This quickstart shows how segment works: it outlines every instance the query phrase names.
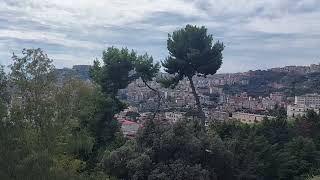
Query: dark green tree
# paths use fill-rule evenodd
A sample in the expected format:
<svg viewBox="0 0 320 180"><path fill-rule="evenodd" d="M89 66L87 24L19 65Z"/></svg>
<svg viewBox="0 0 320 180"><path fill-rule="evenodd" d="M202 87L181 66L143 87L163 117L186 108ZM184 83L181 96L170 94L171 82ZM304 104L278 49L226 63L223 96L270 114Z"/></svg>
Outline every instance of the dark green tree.
<svg viewBox="0 0 320 180"><path fill-rule="evenodd" d="M64 104L56 99L61 90L55 83L55 79L52 73L54 69L51 59L40 49L23 49L22 56L12 55L13 62L8 79L11 86L10 96L11 100L5 120L1 119L0 124L0 152L2 155L0 159L0 179L35 179L79 179L79 171L82 170L82 162L69 150L74 149L69 141L73 135L69 130L79 122L72 111L63 111L66 109L76 111L72 103ZM61 99L72 98L73 95L77 99L76 94L69 93ZM86 140L78 138L79 142Z"/></svg>
<svg viewBox="0 0 320 180"><path fill-rule="evenodd" d="M136 77L141 79L145 85L146 86L156 94L157 94L158 97L157 102L157 106L154 112L152 119L152 121L155 117L160 108L161 102L161 95L159 91L153 87L151 87L148 83L148 82L153 80L158 74L160 68L160 64L158 63L154 63L153 60L152 56L147 55L149 54L143 54L145 55L138 56L138 57L135 63L135 69Z"/></svg>
<svg viewBox="0 0 320 180"><path fill-rule="evenodd" d="M103 93L109 94L113 97L117 95L118 90L121 89L126 88L128 85L135 77L133 76L134 64L137 57L136 53L132 50L131 52L126 48L119 49L114 47L110 47L105 51L103 53L102 59L103 63L101 66L98 60L94 61L94 65L91 71L91 76L95 82L99 84Z"/></svg>
<svg viewBox="0 0 320 180"><path fill-rule="evenodd" d="M12 96L12 105L14 109L12 115L15 121L20 120L26 126L35 130L37 136L36 140L40 148L51 150L53 145L54 125L54 121L53 119L55 111L54 96L57 91L57 87L55 85L56 80L53 74L54 67L50 58L40 49L23 49L21 58L13 53L12 58L13 62L9 76L10 84L15 93ZM18 113L20 117L15 117Z"/></svg>
<svg viewBox="0 0 320 180"><path fill-rule="evenodd" d="M289 128L289 127L288 123L286 119L281 119L277 118L271 119L265 118L263 122L262 120L262 123L258 125L257 133L260 135L264 136L271 144L280 143L278 144L283 144L289 141L291 136L291 131Z"/></svg>
<svg viewBox="0 0 320 180"><path fill-rule="evenodd" d="M158 96L158 106L155 110L153 118L154 118L160 106L160 92L154 88L149 85L148 82L153 80L154 77L158 74L160 66L159 63L154 63L152 57L147 54L137 56L136 52L132 50L130 51L126 48L119 49L114 47L110 47L105 51L103 53L103 63L101 66L99 61L95 61L92 69L91 70L91 76L96 83L101 87L101 90L105 97L100 114L98 114L98 119L97 126L93 127L97 130L97 143L103 146L103 145L107 144L107 139L108 135L102 132L110 132L109 134L111 135L115 133L115 127L116 122L113 117L113 115L121 111L126 105L117 98L117 94L119 90L127 87L129 83L130 83L138 78L141 78L145 85L150 89L155 92ZM114 128L110 127L113 126Z"/></svg>
<svg viewBox="0 0 320 180"><path fill-rule="evenodd" d="M90 124L90 128L93 133L95 137L95 142L93 150L93 154L94 154L91 158L91 167L94 168L96 164L100 161L99 157L102 152L106 150L106 148L112 148L114 144L117 139L117 132L119 132L119 127L118 123L114 117L114 115L122 110L126 107L125 103L121 102L117 97L119 89L125 88L135 79L134 72L134 64L137 57L136 53L134 51L130 51L126 48L119 49L114 47L110 47L102 53L102 65L98 60L94 61L94 64L90 71L90 75L100 90L99 97L97 100L98 106L96 107L95 120Z"/></svg>
<svg viewBox="0 0 320 180"><path fill-rule="evenodd" d="M271 113L271 115L280 119L286 119L287 115L287 111L286 110L283 106L279 106L277 103L274 107L274 109L272 109L270 113Z"/></svg>
<svg viewBox="0 0 320 180"><path fill-rule="evenodd" d="M279 159L286 157L285 159L282 159L282 163L280 164L279 171L279 179L306 179L307 175L319 169L320 155L320 151L316 149L314 142L310 139L299 136L293 139L289 142L285 144L285 148L281 149Z"/></svg>
<svg viewBox="0 0 320 180"><path fill-rule="evenodd" d="M204 128L205 120L205 116L203 112L194 82L192 78L196 75L205 77L210 74L215 74L221 66L223 57L222 56L222 52L224 49L223 43L217 42L213 44L213 36L207 34L207 30L204 26L200 27L188 25L184 28L176 31L171 35L169 33L169 37L167 41L167 47L169 52L169 56L161 63L167 73L174 75L169 79L163 81L163 84L168 87L175 87L179 81L186 77L189 80L193 95L194 96L201 121L200 123Z"/></svg>
<svg viewBox="0 0 320 180"><path fill-rule="evenodd" d="M7 106L9 102L9 94L8 83L8 79L6 73L4 71L3 66L0 66L0 122L7 114Z"/></svg>
<svg viewBox="0 0 320 180"><path fill-rule="evenodd" d="M182 121L172 125L166 124L162 124L158 122L148 121L143 129L141 129L136 138L123 146L111 152L105 154L104 164L107 171L112 175L118 178L127 179L166 179L170 180L177 179L201 179L205 180L210 179L236 179L236 173L233 167L232 154L227 150L219 137L212 135L209 136L204 133L200 133L195 128L194 121Z"/></svg>

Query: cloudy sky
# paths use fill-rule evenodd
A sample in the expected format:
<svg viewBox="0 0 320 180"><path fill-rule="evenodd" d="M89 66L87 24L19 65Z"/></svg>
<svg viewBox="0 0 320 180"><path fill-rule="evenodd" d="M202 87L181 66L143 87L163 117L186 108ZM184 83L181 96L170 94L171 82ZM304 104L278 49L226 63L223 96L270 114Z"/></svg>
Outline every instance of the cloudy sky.
<svg viewBox="0 0 320 180"><path fill-rule="evenodd" d="M95 58L100 58L103 50L109 46L126 47L136 50L141 53L147 52L159 61L167 57L166 42L167 34L188 24L201 25L206 26L215 39L225 43L224 60L220 72L236 72L254 69L262 69L287 65L304 65L320 62L320 0L0 0L0 64L5 65L10 64L10 58L13 52L18 53L24 48L42 48L53 59L57 67L69 67L75 64L91 64Z"/></svg>

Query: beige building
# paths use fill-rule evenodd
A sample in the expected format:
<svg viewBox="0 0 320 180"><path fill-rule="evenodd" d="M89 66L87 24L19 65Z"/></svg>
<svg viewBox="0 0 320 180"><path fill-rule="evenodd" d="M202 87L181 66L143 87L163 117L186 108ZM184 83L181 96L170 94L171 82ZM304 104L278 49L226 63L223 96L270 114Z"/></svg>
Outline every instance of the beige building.
<svg viewBox="0 0 320 180"><path fill-rule="evenodd" d="M287 115L290 119L291 118L299 116L303 116L307 114L306 113L310 110L312 110L319 114L319 109L317 108L310 107L303 105L288 105L287 108Z"/></svg>
<svg viewBox="0 0 320 180"><path fill-rule="evenodd" d="M269 118L273 118L275 117L262 115L246 113L239 112L235 112L233 113L232 114L232 118L238 120L243 123L250 124L262 122L265 117Z"/></svg>

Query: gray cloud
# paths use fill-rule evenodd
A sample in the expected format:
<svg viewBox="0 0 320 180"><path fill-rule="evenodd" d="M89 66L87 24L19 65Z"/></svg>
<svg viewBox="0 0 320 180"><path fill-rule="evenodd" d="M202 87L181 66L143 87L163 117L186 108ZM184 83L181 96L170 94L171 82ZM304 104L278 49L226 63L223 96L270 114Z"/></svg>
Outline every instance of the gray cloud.
<svg viewBox="0 0 320 180"><path fill-rule="evenodd" d="M96 57L100 58L102 50L109 46L126 47L134 49L141 53L147 52L153 55L156 60L163 60L167 55L166 44L167 34L188 24L205 25L216 40L224 41L226 47L223 66L219 72L231 72L244 71L252 69L261 69L292 64L302 64L318 63L319 55L318 48L320 44L320 25L318 21L320 17L320 1L316 0L188 0L137 0L133 1L129 0L45 0L1 0L0 5L0 64L9 64L12 52L20 52L22 48L37 47L43 48L55 61L56 66L61 67L76 64L90 64Z"/></svg>

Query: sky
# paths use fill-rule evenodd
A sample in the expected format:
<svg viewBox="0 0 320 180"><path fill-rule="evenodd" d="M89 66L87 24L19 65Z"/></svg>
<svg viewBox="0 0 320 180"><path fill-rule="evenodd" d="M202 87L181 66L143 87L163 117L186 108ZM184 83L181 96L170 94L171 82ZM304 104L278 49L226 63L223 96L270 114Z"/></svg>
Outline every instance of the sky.
<svg viewBox="0 0 320 180"><path fill-rule="evenodd" d="M220 73L233 72L243 72L248 70L265 69L290 65L307 65L320 62L320 0L0 0L0 64L7 65L11 63L12 52L19 54L23 48L42 48L54 62L57 68L68 67L77 64L91 64L96 59L101 59L102 51L111 46L133 49L140 53L149 53L158 61L164 60L168 55L166 44L168 34L189 24L207 27L209 33L213 35L215 41L222 41L226 47L223 53L224 58Z"/></svg>

